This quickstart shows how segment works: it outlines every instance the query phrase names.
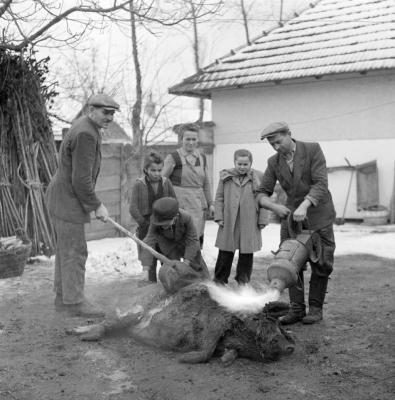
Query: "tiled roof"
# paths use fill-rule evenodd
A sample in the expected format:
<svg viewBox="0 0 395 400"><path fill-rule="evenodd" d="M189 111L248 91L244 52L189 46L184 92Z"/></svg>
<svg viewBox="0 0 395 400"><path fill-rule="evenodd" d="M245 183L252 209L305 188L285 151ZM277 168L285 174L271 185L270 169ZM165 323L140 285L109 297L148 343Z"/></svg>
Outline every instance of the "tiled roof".
<svg viewBox="0 0 395 400"><path fill-rule="evenodd" d="M258 38L250 45L242 48L206 67L199 73L170 88L169 92L174 94L209 97L213 90L234 87L242 87L269 82L309 77L318 77L323 75L395 68L395 0L321 0L302 13L281 26Z"/></svg>

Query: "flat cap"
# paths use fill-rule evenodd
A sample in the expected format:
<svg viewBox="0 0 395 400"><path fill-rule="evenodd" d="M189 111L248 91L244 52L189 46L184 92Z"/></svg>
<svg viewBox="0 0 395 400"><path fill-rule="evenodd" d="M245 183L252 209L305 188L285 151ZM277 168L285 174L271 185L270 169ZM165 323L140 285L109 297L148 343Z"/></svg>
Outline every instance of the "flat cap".
<svg viewBox="0 0 395 400"><path fill-rule="evenodd" d="M284 122L274 122L267 126L261 133L261 140L262 140L270 136L272 136L278 133L285 133L290 132L290 130L288 124Z"/></svg>
<svg viewBox="0 0 395 400"><path fill-rule="evenodd" d="M98 107L102 107L106 109L117 110L120 108L119 104L115 102L113 98L105 94L101 93L97 94L94 94L89 98L87 104L93 106Z"/></svg>
<svg viewBox="0 0 395 400"><path fill-rule="evenodd" d="M153 207L152 224L160 226L169 223L177 214L179 210L178 202L175 198L171 197L164 197L157 200L153 203Z"/></svg>

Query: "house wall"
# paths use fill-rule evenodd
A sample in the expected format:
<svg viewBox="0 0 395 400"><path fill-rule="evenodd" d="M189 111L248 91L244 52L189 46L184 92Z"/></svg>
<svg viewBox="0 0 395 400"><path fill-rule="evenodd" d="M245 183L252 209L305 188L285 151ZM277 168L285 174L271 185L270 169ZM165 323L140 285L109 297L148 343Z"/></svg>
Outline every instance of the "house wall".
<svg viewBox="0 0 395 400"><path fill-rule="evenodd" d="M379 178L379 196L381 204L389 206L393 188L395 151L395 74L386 73L379 76L340 77L340 79L317 80L313 82L295 82L257 88L229 90L213 93L212 100L213 120L215 124L214 187L218 182L218 171L233 165L233 150L243 147L251 150L254 156L254 168L265 170L267 158L274 153L268 144L259 140L260 131L268 124L275 121L288 121L295 139L320 142L326 157L328 166L346 165L345 157L354 165L377 159ZM329 174L329 186L334 198L338 216L342 217L351 171L338 171ZM360 218L356 208L356 179L354 175L345 217L350 218Z"/></svg>

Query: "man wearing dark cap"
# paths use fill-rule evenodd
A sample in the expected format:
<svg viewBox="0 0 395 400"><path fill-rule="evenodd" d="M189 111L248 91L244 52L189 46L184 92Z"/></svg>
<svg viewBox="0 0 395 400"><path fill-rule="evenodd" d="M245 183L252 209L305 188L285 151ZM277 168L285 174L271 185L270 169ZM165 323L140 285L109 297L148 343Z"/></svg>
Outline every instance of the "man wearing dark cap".
<svg viewBox="0 0 395 400"><path fill-rule="evenodd" d="M259 200L260 206L276 213L281 218L281 241L289 237L287 218L289 214L293 212L293 221L302 222L310 229L318 233L321 239L322 254L318 262L310 262L312 271L311 275L309 293L309 310L306 317L304 294L303 271L299 274L300 285L289 288L289 294L291 306L290 312L279 320L283 324L291 324L301 320L304 324L311 324L322 320L322 309L326 293L328 279L333 269L335 243L333 229L333 223L335 219L335 211L328 185L326 162L324 155L319 144L293 140L288 125L284 122L275 122L266 127L261 135L261 140L266 139L277 153L268 159L268 164L259 190L262 194ZM276 204L271 199L277 180L287 195L286 205Z"/></svg>
<svg viewBox="0 0 395 400"><path fill-rule="evenodd" d="M194 223L191 216L185 211L179 208L178 201L171 197L164 197L153 202L153 211L148 232L144 240L144 242L161 253L171 260L181 260L185 263L193 268L203 269L207 271L207 279L208 277L208 271L200 250L200 243ZM152 265L153 257L148 251L143 249L141 256L141 261L145 269L150 268L146 266Z"/></svg>
<svg viewBox="0 0 395 400"><path fill-rule="evenodd" d="M103 312L86 300L84 295L85 265L87 257L87 246L84 229L84 224L90 222L90 213L94 212L96 217L104 222L108 219L108 211L95 193L95 187L101 163L101 129L106 128L113 119L114 112L119 109L119 105L109 96L104 94L94 94L87 102L87 114L75 120L62 142L58 157L58 168L49 185L46 194L47 203L56 235L56 246L54 288L56 294L55 303L57 311L66 309L74 314L89 317L105 316Z"/></svg>

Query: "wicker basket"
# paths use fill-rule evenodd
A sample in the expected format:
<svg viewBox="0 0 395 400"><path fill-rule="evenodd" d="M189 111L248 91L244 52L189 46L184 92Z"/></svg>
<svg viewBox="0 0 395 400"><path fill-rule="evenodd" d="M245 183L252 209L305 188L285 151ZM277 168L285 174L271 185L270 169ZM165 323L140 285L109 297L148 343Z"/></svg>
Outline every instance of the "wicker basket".
<svg viewBox="0 0 395 400"><path fill-rule="evenodd" d="M30 241L25 240L22 245L12 249L0 249L0 279L5 278L13 277L22 275L25 266L28 258L30 254L32 245Z"/></svg>

